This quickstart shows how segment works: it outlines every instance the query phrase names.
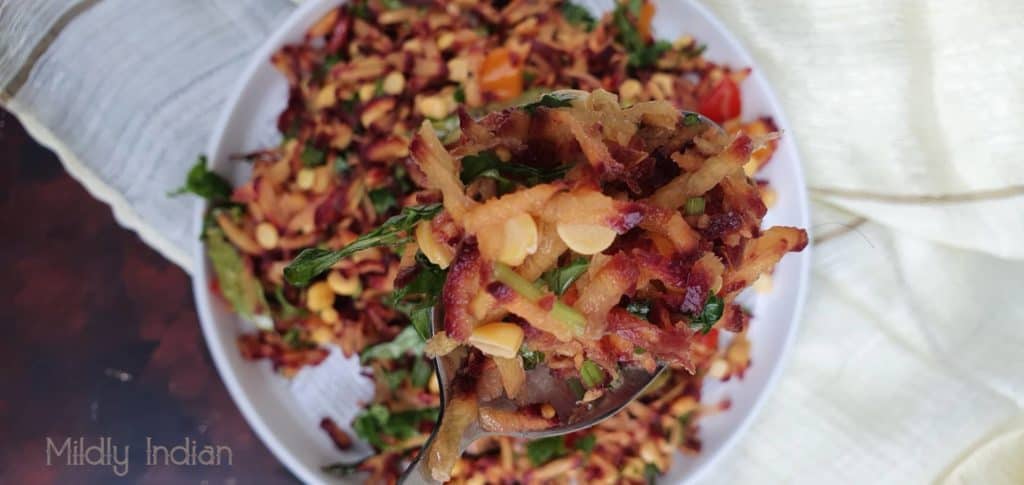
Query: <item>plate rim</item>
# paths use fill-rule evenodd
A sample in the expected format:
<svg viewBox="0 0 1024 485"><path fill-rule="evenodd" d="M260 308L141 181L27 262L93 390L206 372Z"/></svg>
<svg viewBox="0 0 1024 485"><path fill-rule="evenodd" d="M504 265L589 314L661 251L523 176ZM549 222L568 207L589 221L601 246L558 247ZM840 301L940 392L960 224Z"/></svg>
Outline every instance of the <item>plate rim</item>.
<svg viewBox="0 0 1024 485"><path fill-rule="evenodd" d="M210 275L204 243L199 239L208 202L203 200L195 205L193 220L197 233L192 246L192 254L197 266L191 277L193 294L205 344L221 379L227 388L232 400L255 433L277 459L283 463L297 478L306 483L323 483L323 475L306 464L291 450L283 444L251 402L251 398L242 387L217 332L208 285ZM686 476L682 483L691 483L702 477L736 446L762 411L769 396L775 392L782 374L792 357L794 343L804 316L809 285L813 246L810 242L802 252L790 255L799 265L796 293L788 330L780 347L779 355L749 410L715 452L703 463ZM251 56L231 90L207 144L207 154L217 154L224 142L226 130L256 72L273 54L299 21L312 11L329 8L326 4L342 5L348 0L309 0L303 2L282 21ZM763 99L777 125L787 133L787 142L791 144L796 180L797 211L800 221L811 239L810 204L802 160L793 130L771 83L763 78L766 95ZM738 37L708 8L697 0L683 0L702 15L715 31L719 31L729 45L759 77L763 72Z"/></svg>

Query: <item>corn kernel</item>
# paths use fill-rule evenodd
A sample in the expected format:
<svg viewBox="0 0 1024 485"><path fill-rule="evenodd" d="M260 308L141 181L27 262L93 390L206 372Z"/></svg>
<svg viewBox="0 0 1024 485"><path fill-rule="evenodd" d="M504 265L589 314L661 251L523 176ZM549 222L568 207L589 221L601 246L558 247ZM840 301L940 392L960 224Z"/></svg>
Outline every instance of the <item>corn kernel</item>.
<svg viewBox="0 0 1024 485"><path fill-rule="evenodd" d="M439 96L424 96L417 99L417 108L426 117L439 120L445 118L448 114L444 100Z"/></svg>
<svg viewBox="0 0 1024 485"><path fill-rule="evenodd" d="M523 329L515 324L503 322L495 322L476 327L467 341L486 354L509 359L516 357L524 337Z"/></svg>
<svg viewBox="0 0 1024 485"><path fill-rule="evenodd" d="M320 110L334 105L337 100L337 87L333 84L328 84L321 88L313 99L311 108L314 110Z"/></svg>
<svg viewBox="0 0 1024 485"><path fill-rule="evenodd" d="M546 419L551 419L555 417L556 411L554 407L551 404L545 403L541 406L540 410L542 417Z"/></svg>
<svg viewBox="0 0 1024 485"><path fill-rule="evenodd" d="M440 50L444 50L452 46L455 39L455 35L451 32L442 32L438 37L436 42L437 46Z"/></svg>
<svg viewBox="0 0 1024 485"><path fill-rule="evenodd" d="M257 241L262 248L269 250L277 247L279 239L279 234L277 228L272 224L268 222L262 222L256 226L256 237Z"/></svg>
<svg viewBox="0 0 1024 485"><path fill-rule="evenodd" d="M640 453L640 457L647 463L657 464L658 460L659 455L658 451L657 446L653 441L645 441L641 446Z"/></svg>
<svg viewBox="0 0 1024 485"><path fill-rule="evenodd" d="M449 76L449 80L457 82L463 82L469 79L469 64L467 59L463 58L454 58L447 62Z"/></svg>
<svg viewBox="0 0 1024 485"><path fill-rule="evenodd" d="M398 95L403 91L405 84L405 77L401 72L393 71L385 77L382 86L383 92L393 95Z"/></svg>
<svg viewBox="0 0 1024 485"><path fill-rule="evenodd" d="M312 284L307 291L306 300L306 305L309 310L314 312L318 312L329 307L333 306L335 295L328 284L325 282L322 281Z"/></svg>
<svg viewBox="0 0 1024 485"><path fill-rule="evenodd" d="M759 169L759 165L757 160L752 159L744 164L743 168L745 173L748 177L752 177L756 174Z"/></svg>
<svg viewBox="0 0 1024 485"><path fill-rule="evenodd" d="M619 94L623 101L632 101L637 99L642 90L642 85L638 80L630 78L625 81L620 85Z"/></svg>
<svg viewBox="0 0 1024 485"><path fill-rule="evenodd" d="M772 276L769 274L763 274L751 285L758 294L766 294L772 292L773 285Z"/></svg>
<svg viewBox="0 0 1024 485"><path fill-rule="evenodd" d="M572 250L577 253L584 255L591 255L599 253L609 247L616 237L616 232L612 229L604 226L592 224L558 223L556 227L556 231L564 243Z"/></svg>
<svg viewBox="0 0 1024 485"><path fill-rule="evenodd" d="M312 188L314 184L315 178L315 172L311 169L307 168L303 168L297 173L296 178L296 185L302 190L308 190Z"/></svg>
<svg viewBox="0 0 1024 485"><path fill-rule="evenodd" d="M728 362L724 359L720 358L715 358L708 370L708 375L719 379L723 379L728 376L729 370L729 366Z"/></svg>
<svg viewBox="0 0 1024 485"><path fill-rule="evenodd" d="M774 189L770 187L765 187L761 189L760 193L762 201L767 208L773 207L777 201L778 195Z"/></svg>
<svg viewBox="0 0 1024 485"><path fill-rule="evenodd" d="M491 295L485 291L481 291L470 301L469 308L472 315L479 320L484 318L490 310L495 301Z"/></svg>
<svg viewBox="0 0 1024 485"><path fill-rule="evenodd" d="M523 263L527 256L536 252L538 244L538 232L536 222L528 213L521 213L507 220L504 226L504 242L496 260L500 262L512 266L517 266Z"/></svg>
<svg viewBox="0 0 1024 485"><path fill-rule="evenodd" d="M343 276L340 271L336 270L330 272L327 278L327 284L331 290L336 294L344 296L352 296L358 294L362 289L361 281L358 276L348 277Z"/></svg>
<svg viewBox="0 0 1024 485"><path fill-rule="evenodd" d="M324 322L329 324L333 324L338 322L340 318L339 313L333 307L329 307L320 311L320 317Z"/></svg>
<svg viewBox="0 0 1024 485"><path fill-rule="evenodd" d="M439 394L440 390L438 376L436 372L433 372L430 379L428 382L428 389L430 393L435 394Z"/></svg>
<svg viewBox="0 0 1024 485"><path fill-rule="evenodd" d="M418 224L415 231L416 242L420 249L429 261L437 265L442 269L446 269L450 264L454 256L453 251L446 245L437 240L431 226L431 221L425 221Z"/></svg>
<svg viewBox="0 0 1024 485"><path fill-rule="evenodd" d="M685 396L674 401L670 408L670 414L673 416L682 416L698 409L699 405L696 399L691 396Z"/></svg>
<svg viewBox="0 0 1024 485"><path fill-rule="evenodd" d="M329 343L333 340L334 335L330 328L323 326L321 326L312 331L310 338L314 342L318 344L323 345Z"/></svg>
<svg viewBox="0 0 1024 485"><path fill-rule="evenodd" d="M360 101L365 102L369 101L374 97L376 90L376 86L372 83L368 83L361 86L358 90L358 94Z"/></svg>
<svg viewBox="0 0 1024 485"><path fill-rule="evenodd" d="M507 162L511 160L512 155L510 150L506 147L499 147L495 149L495 153L499 159L503 162Z"/></svg>

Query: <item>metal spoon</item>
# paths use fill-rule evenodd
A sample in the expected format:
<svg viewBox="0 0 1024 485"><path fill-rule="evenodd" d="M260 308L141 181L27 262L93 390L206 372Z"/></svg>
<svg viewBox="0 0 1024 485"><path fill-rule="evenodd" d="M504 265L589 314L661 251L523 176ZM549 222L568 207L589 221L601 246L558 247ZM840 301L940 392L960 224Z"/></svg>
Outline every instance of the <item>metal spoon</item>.
<svg viewBox="0 0 1024 485"><path fill-rule="evenodd" d="M544 430L503 433L486 432L476 421L463 432L458 451L460 455L472 442L483 437L502 435L531 440L568 434L591 427L616 414L639 396L665 369L665 365L659 365L652 374L636 366L622 369L622 381L618 386L608 389L602 397L590 403L576 407L568 420L558 426ZM445 417L445 409L452 397L452 379L456 372L458 363L448 358L440 357L433 360L438 377L440 393L441 409L437 424L415 460L409 465L399 483L406 485L431 485L440 483L433 479L424 457L430 449ZM575 403L576 399L570 387L563 381L559 381L561 385L554 386L546 400L550 402L563 402ZM697 113L680 111L684 118L688 115L696 115L703 125L713 127L724 133L723 129L716 123ZM431 318L432 334L443 329L443 321L438 311L434 311ZM535 377L542 377L546 370L538 369L527 373L528 387Z"/></svg>

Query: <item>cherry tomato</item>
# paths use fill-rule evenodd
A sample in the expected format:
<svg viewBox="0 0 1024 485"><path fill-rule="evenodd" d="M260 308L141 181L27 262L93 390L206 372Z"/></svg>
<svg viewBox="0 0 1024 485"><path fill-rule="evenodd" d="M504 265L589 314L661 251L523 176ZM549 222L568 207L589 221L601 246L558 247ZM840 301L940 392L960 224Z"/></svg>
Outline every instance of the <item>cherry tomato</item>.
<svg viewBox="0 0 1024 485"><path fill-rule="evenodd" d="M699 100L698 107L698 111L712 120L718 123L723 123L739 116L741 111L741 100L739 88L732 79L725 77L706 95Z"/></svg>
<svg viewBox="0 0 1024 485"><path fill-rule="evenodd" d="M516 64L507 48L501 47L492 51L486 56L481 65L479 79L480 87L485 93L489 93L499 100L509 100L517 97L523 92L523 78L522 67Z"/></svg>

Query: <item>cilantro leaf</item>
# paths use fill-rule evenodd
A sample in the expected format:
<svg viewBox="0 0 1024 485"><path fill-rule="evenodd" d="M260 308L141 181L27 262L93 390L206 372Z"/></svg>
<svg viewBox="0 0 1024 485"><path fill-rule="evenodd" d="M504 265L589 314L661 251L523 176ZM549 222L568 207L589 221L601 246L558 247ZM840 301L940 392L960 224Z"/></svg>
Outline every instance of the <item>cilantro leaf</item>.
<svg viewBox="0 0 1024 485"><path fill-rule="evenodd" d="M508 185L518 183L528 187L542 183L549 182L564 177L571 167L570 165L563 165L549 169L544 169L512 162L504 162L492 151L485 151L477 154L467 156L462 159L462 168L459 176L465 185L479 177L488 177ZM510 190L515 187L505 187Z"/></svg>
<svg viewBox="0 0 1024 485"><path fill-rule="evenodd" d="M583 452L587 457L591 454L596 445L596 436L592 434L589 434L576 440L574 444L574 448Z"/></svg>
<svg viewBox="0 0 1024 485"><path fill-rule="evenodd" d="M322 165L325 163L326 156L324 152L308 143L303 147L303 151L300 155L300 159L304 167L314 167Z"/></svg>
<svg viewBox="0 0 1024 485"><path fill-rule="evenodd" d="M571 286L573 282L586 272L589 264L587 259L581 257L572 261L567 265L563 267L556 267L549 270L542 274L541 278L551 291L560 296Z"/></svg>
<svg viewBox="0 0 1024 485"><path fill-rule="evenodd" d="M410 374L410 379L411 383L414 387L421 388L425 387L428 383L433 373L433 368L426 358L416 358L411 373Z"/></svg>
<svg viewBox="0 0 1024 485"><path fill-rule="evenodd" d="M393 360L401 357L407 354L420 355L425 344L416 331L411 325L404 329L391 341L377 344L364 349L360 354L360 363L365 364L371 360L378 359Z"/></svg>
<svg viewBox="0 0 1024 485"><path fill-rule="evenodd" d="M657 466L651 463L646 463L643 471L646 482L650 485L656 484L657 480L661 473Z"/></svg>
<svg viewBox="0 0 1024 485"><path fill-rule="evenodd" d="M284 289L283 287L276 287L274 295L278 304L281 308L278 317L285 319L289 319L305 315L308 312L303 308L297 307L289 302L283 293Z"/></svg>
<svg viewBox="0 0 1024 485"><path fill-rule="evenodd" d="M527 443L527 455L534 466L539 466L556 458L563 456L567 453L564 436L554 436L531 441Z"/></svg>
<svg viewBox="0 0 1024 485"><path fill-rule="evenodd" d="M290 348L299 350L304 349L315 348L317 344L307 341L301 339L301 330L297 327L291 327L286 333L282 335L283 342Z"/></svg>
<svg viewBox="0 0 1024 485"><path fill-rule="evenodd" d="M370 190L368 195L377 215L385 215L390 208L397 206L397 201L393 192L387 187Z"/></svg>
<svg viewBox="0 0 1024 485"><path fill-rule="evenodd" d="M195 163L188 173L184 185L172 192L167 194L172 197L186 193L191 193L204 198L212 202L221 202L226 201L230 198L232 191L231 185L222 177L207 168L208 161L206 155L200 155Z"/></svg>
<svg viewBox="0 0 1024 485"><path fill-rule="evenodd" d="M420 253L415 256L419 270L415 277L405 285L395 290L384 298L384 303L409 316L413 327L424 340L429 339L432 314L437 303L448 273L429 261Z"/></svg>
<svg viewBox="0 0 1024 485"><path fill-rule="evenodd" d="M562 14L566 21L570 23L581 27L588 31L592 31L596 23L595 19L586 8L567 0L563 3L561 8Z"/></svg>
<svg viewBox="0 0 1024 485"><path fill-rule="evenodd" d="M531 350L524 344L521 347L519 352L522 359L525 370L531 370L541 363L543 363L545 359L545 354L539 351Z"/></svg>
<svg viewBox="0 0 1024 485"><path fill-rule="evenodd" d="M570 107L573 101L576 97L575 93L560 91L543 94L538 101L521 106L521 108L531 114L539 107L555 108Z"/></svg>
<svg viewBox="0 0 1024 485"><path fill-rule="evenodd" d="M365 249L376 247L402 245L413 239L408 233L421 221L431 219L442 210L441 203L403 208L400 214L391 217L376 229L363 235L339 250L330 250L318 248L309 248L302 251L284 270L285 279L291 284L297 286L307 286L312 279L326 271L333 265L342 259Z"/></svg>
<svg viewBox="0 0 1024 485"><path fill-rule="evenodd" d="M700 116L696 113L689 112L684 115L683 120L683 126L695 126L701 124L701 120Z"/></svg>
<svg viewBox="0 0 1024 485"><path fill-rule="evenodd" d="M721 317L724 311L724 300L713 293L710 293L701 311L690 320L689 325L691 329L698 330L705 334L711 330L713 326Z"/></svg>

